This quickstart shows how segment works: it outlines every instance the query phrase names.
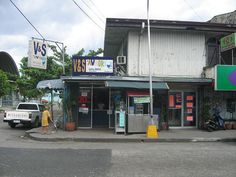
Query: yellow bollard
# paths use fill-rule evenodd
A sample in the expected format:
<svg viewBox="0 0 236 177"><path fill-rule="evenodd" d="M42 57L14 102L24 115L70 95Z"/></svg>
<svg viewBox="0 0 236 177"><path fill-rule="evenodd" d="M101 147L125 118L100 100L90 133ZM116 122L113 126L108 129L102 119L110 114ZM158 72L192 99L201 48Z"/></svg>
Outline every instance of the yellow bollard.
<svg viewBox="0 0 236 177"><path fill-rule="evenodd" d="M147 130L147 138L158 138L157 126L155 125L148 125Z"/></svg>

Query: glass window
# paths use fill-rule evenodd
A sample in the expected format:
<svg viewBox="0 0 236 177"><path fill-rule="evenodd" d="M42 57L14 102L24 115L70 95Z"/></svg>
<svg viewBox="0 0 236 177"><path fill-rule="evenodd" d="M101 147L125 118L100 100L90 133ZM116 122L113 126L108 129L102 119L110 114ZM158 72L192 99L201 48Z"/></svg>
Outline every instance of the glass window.
<svg viewBox="0 0 236 177"><path fill-rule="evenodd" d="M169 93L168 100L169 98L169 104L168 117L169 121L168 121L170 126L181 126L181 119L182 103L182 93L180 92L172 92L174 93Z"/></svg>
<svg viewBox="0 0 236 177"><path fill-rule="evenodd" d="M20 104L17 109L21 109L30 110L38 110L38 108L36 104Z"/></svg>
<svg viewBox="0 0 236 177"><path fill-rule="evenodd" d="M149 109L150 97L148 96L139 96L135 97L135 96L133 97L129 97L129 114L149 114Z"/></svg>

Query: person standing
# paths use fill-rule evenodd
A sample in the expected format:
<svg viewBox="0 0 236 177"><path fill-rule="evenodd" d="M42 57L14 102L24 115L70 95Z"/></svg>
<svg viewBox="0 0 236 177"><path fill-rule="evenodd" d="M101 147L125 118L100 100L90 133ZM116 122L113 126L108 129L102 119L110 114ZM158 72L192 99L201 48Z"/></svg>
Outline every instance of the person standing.
<svg viewBox="0 0 236 177"><path fill-rule="evenodd" d="M51 120L51 116L49 111L49 107L47 106L46 105L42 114L42 123L41 121L42 127L42 133L44 134L48 134L49 132L48 133L49 127L49 120Z"/></svg>

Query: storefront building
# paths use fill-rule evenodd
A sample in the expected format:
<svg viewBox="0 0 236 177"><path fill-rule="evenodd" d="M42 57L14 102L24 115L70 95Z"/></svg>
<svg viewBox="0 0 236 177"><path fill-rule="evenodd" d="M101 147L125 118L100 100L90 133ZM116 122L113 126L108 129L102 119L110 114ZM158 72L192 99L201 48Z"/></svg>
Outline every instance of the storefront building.
<svg viewBox="0 0 236 177"><path fill-rule="evenodd" d="M67 107L64 112L71 109L73 118L78 128L116 128L116 131L125 131L129 133L142 132L146 131L145 125L150 121L149 116L150 99L149 92L149 82L147 77L130 77L114 76L113 59L102 57L86 57L74 56L73 61L73 76L69 77L64 76L63 80L65 84L65 95L67 102L73 103L71 105L66 103ZM167 83L159 80L153 82L154 111L154 115L159 115L163 103L167 104L166 100L168 88ZM129 127L125 127L128 125L128 121L130 122ZM106 68L109 64L110 69ZM133 126L134 122L138 125ZM68 120L69 113L66 116Z"/></svg>
<svg viewBox="0 0 236 177"><path fill-rule="evenodd" d="M76 122L77 127L82 128L94 128L98 127L109 128L114 128L117 124L116 114L122 113L118 123L121 127L128 126L128 132L132 132L144 130L148 121L146 117L149 113L149 70L147 53L148 49L147 31L146 20L136 19L107 19L104 46L104 57L85 57L75 56L73 59L73 75L69 77L65 76L61 78L65 83L65 94L68 98L68 102L73 103L67 110L72 110L72 116ZM152 65L153 69L153 86L154 114L159 116L159 120L167 121L171 128L199 128L204 120L203 112L205 99L219 97L219 101L223 104L226 104L224 100L232 97L233 91L228 92L216 91L214 86L215 76L209 76L213 69L218 64L224 64L221 60L223 54L226 61L229 56L227 53L221 54L219 47L219 41L222 37L232 33L236 29L236 25L213 24L205 22L162 21L156 20L151 20L151 56L153 61ZM131 121L140 119L140 121ZM122 120L124 116L126 120ZM69 117L69 112L66 118Z"/></svg>

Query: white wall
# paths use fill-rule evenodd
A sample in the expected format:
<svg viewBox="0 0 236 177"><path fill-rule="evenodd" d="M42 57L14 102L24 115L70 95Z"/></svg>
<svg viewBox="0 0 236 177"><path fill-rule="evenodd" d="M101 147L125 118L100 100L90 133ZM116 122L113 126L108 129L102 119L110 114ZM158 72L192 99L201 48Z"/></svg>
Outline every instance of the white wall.
<svg viewBox="0 0 236 177"><path fill-rule="evenodd" d="M192 77L197 78L201 77L201 75L203 68L206 64L205 49L205 37L203 33L186 32L172 31L159 31L151 33L151 44L152 56L153 76L162 77ZM140 75L144 76L149 74L148 53L148 49L147 32L140 36L140 33L136 32L130 32L128 36L128 76L136 76Z"/></svg>

